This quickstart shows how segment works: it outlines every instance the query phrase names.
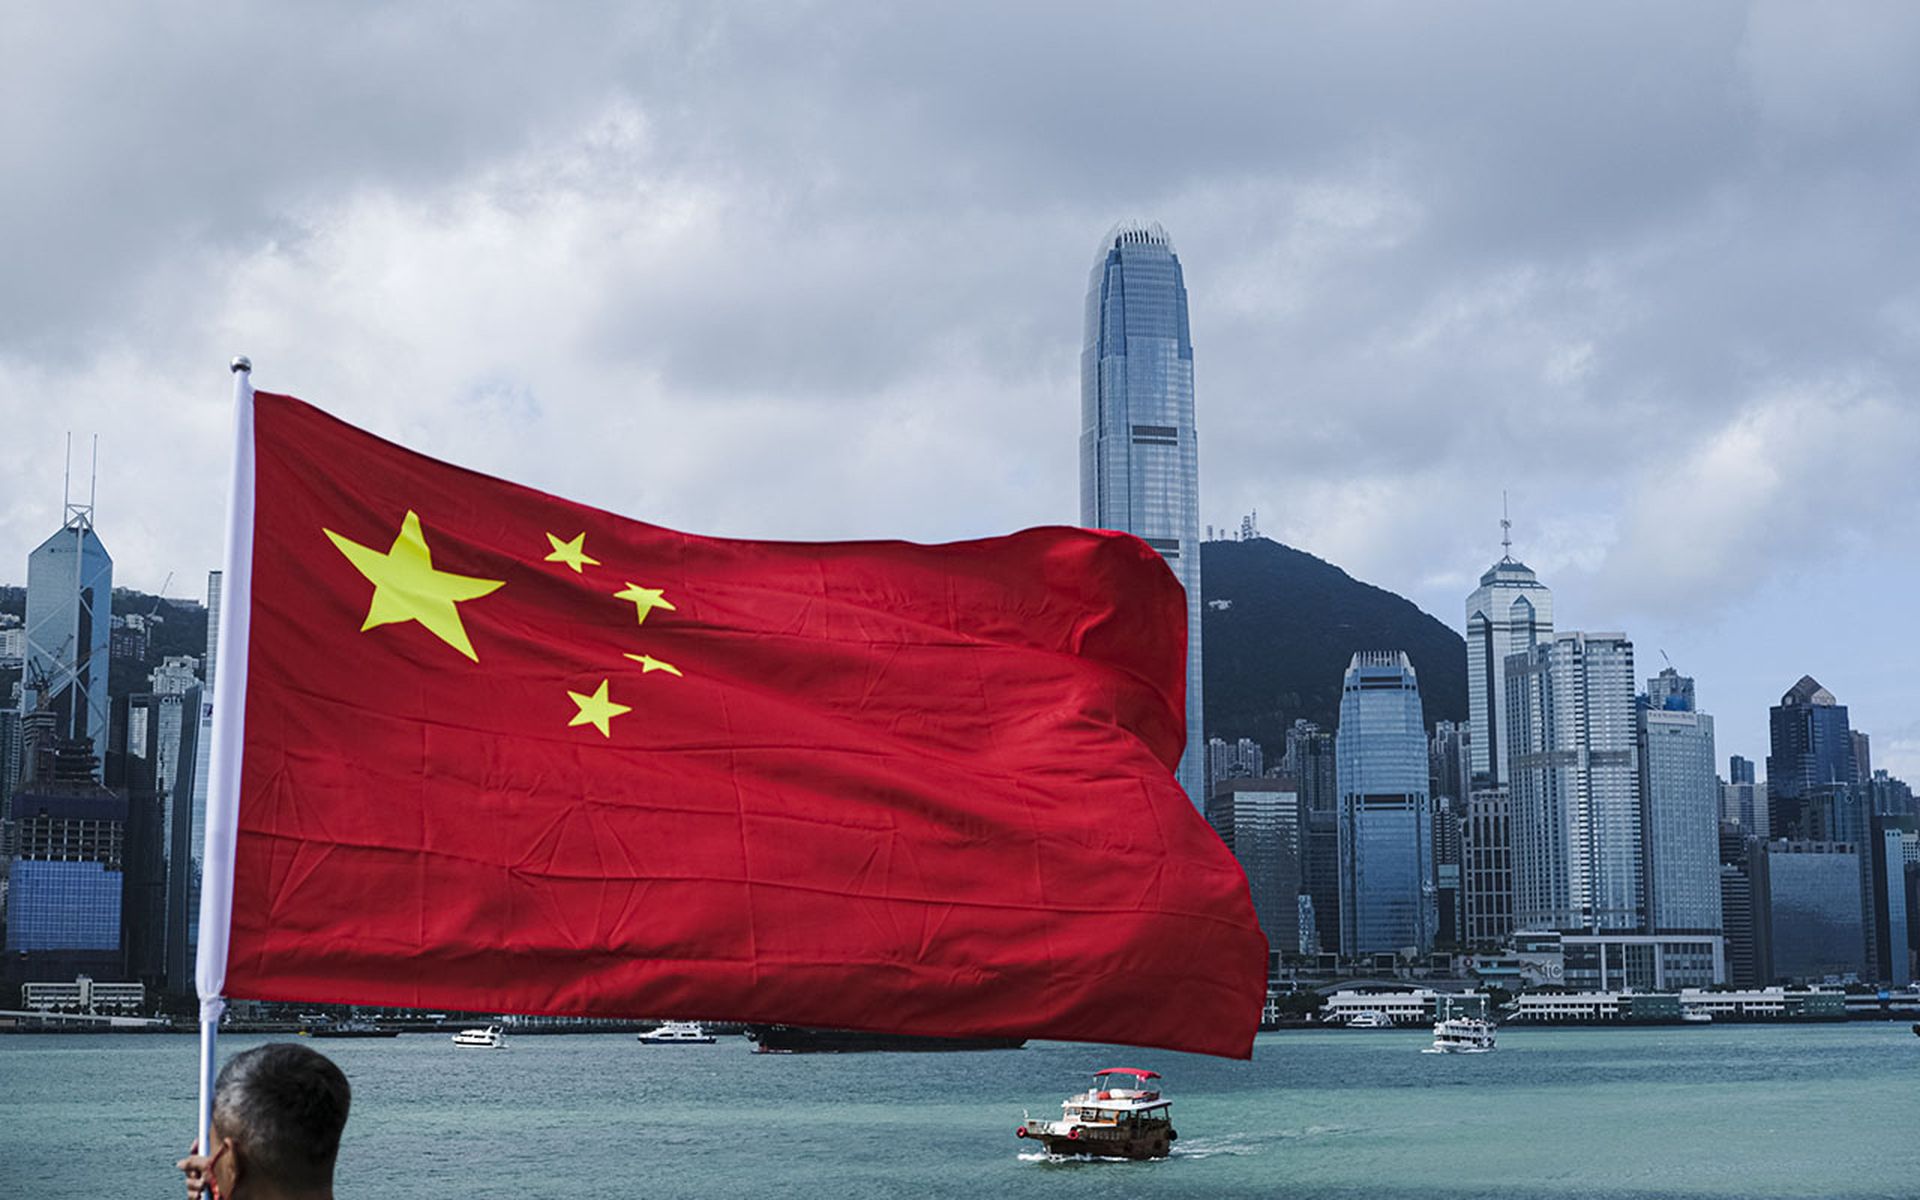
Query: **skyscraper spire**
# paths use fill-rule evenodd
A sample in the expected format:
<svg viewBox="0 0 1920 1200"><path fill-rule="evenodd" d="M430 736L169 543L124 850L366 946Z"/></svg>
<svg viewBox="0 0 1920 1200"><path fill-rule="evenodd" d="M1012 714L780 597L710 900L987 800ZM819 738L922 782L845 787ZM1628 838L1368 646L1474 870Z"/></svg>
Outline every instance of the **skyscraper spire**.
<svg viewBox="0 0 1920 1200"><path fill-rule="evenodd" d="M1505 563L1513 562L1511 554L1511 523L1508 511L1508 494L1503 488L1502 499L1502 516L1501 520L1503 556L1501 561Z"/></svg>

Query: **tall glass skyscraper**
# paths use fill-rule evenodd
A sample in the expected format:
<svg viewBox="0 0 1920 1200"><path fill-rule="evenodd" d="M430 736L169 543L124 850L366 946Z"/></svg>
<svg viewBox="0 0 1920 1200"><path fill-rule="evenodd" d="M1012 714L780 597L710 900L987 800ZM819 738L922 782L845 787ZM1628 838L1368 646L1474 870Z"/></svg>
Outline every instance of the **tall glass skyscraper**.
<svg viewBox="0 0 1920 1200"><path fill-rule="evenodd" d="M1767 761L1767 791L1770 836L1777 838L1805 838L1811 835L1807 809L1815 795L1852 782L1855 776L1854 749L1846 706L1838 704L1833 694L1810 676L1803 676L1770 711L1770 751Z"/></svg>
<svg viewBox="0 0 1920 1200"><path fill-rule="evenodd" d="M1714 719L1695 707L1693 680L1669 668L1650 681L1640 713L1639 742L1644 863L1648 932L1658 934L1717 934L1723 931L1719 873L1719 830L1720 786L1715 774Z"/></svg>
<svg viewBox="0 0 1920 1200"><path fill-rule="evenodd" d="M1551 640L1553 629L1552 594L1529 567L1506 554L1482 575L1479 585L1466 602L1470 742L1474 786L1499 787L1509 784L1505 716L1507 711L1505 665L1508 655L1530 651L1535 645Z"/></svg>
<svg viewBox="0 0 1920 1200"><path fill-rule="evenodd" d="M1336 742L1339 828L1341 951L1350 954L1432 949L1437 920L1426 734L1415 672L1404 651L1364 651L1354 655L1345 674Z"/></svg>
<svg viewBox="0 0 1920 1200"><path fill-rule="evenodd" d="M1166 232L1157 224L1121 224L1104 238L1091 273L1085 309L1080 456L1081 525L1132 533L1162 554L1186 590L1188 607L1187 740L1177 777L1196 806L1204 810L1204 738L1202 716L1200 547L1192 349L1183 271Z"/></svg>
<svg viewBox="0 0 1920 1200"><path fill-rule="evenodd" d="M1622 634L1568 632L1506 662L1507 753L1510 764L1516 926L1523 929L1599 932L1640 930L1644 921L1643 835L1637 762L1637 717L1632 644Z"/></svg>
<svg viewBox="0 0 1920 1200"><path fill-rule="evenodd" d="M90 509L70 505L67 523L31 553L28 562L25 653L21 711L24 718L45 707L54 714L52 735L58 740L89 743L97 780L107 757L110 722L109 684L112 560L94 532Z"/></svg>

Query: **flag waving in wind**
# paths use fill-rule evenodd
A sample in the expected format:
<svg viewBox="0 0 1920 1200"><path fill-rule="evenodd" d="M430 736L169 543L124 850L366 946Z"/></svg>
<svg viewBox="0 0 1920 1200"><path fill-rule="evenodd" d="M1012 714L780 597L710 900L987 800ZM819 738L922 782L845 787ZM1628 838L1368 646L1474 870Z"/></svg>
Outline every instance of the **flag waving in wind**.
<svg viewBox="0 0 1920 1200"><path fill-rule="evenodd" d="M1109 1041L1246 1056L1265 992L1266 952L1241 870L1173 779L1183 740L1184 595L1158 555L1131 536L1059 527L952 545L752 542L682 535L453 467L373 437L290 397L245 392L237 530L241 576L226 585L239 629L243 702L215 719L238 744L237 791L210 839L201 989L238 997L545 1014L712 1017L919 1034Z"/></svg>

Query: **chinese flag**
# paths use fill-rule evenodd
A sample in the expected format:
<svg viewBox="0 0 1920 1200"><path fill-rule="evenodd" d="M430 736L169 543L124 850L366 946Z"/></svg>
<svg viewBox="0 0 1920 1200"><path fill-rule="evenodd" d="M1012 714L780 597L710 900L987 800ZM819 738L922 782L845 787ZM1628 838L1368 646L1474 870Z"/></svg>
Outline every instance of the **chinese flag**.
<svg viewBox="0 0 1920 1200"><path fill-rule="evenodd" d="M1170 773L1182 750L1185 605L1179 584L1149 547L1127 535L1056 527L961 544L756 542L691 536L619 517L442 463L371 436L288 396L254 396L254 489L246 686L226 995L539 1014L707 1017L928 1035L1048 1037L1247 1056L1265 991L1266 951L1239 868Z"/></svg>

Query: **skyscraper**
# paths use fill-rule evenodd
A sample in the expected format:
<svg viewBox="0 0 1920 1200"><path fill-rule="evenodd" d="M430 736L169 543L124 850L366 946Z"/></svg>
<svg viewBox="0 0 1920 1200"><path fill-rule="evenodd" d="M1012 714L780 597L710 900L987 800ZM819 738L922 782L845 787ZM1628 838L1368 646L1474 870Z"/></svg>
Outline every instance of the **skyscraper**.
<svg viewBox="0 0 1920 1200"><path fill-rule="evenodd" d="M1632 643L1621 634L1568 632L1509 658L1506 664L1507 734L1511 776L1516 922L1519 928L1593 932L1639 930L1644 922L1644 885Z"/></svg>
<svg viewBox="0 0 1920 1200"><path fill-rule="evenodd" d="M1156 224L1121 224L1106 236L1093 266L1085 308L1080 455L1081 525L1134 533L1162 555L1186 590L1188 611L1187 741L1177 776L1196 806L1204 807L1201 641L1200 533L1192 352L1183 272L1166 231Z"/></svg>
<svg viewBox="0 0 1920 1200"><path fill-rule="evenodd" d="M1511 557L1511 540L1503 540L1503 558L1484 573L1466 605L1470 743L1474 786L1498 787L1509 784L1505 724L1507 712L1505 666L1508 657L1550 640L1553 632L1552 594L1531 569Z"/></svg>
<svg viewBox="0 0 1920 1200"><path fill-rule="evenodd" d="M1719 784L1714 771L1715 755L1713 718L1695 708L1693 680L1668 668L1649 681L1646 702L1640 706L1638 735L1647 929L1655 934L1721 934L1722 910L1719 871Z"/></svg>
<svg viewBox="0 0 1920 1200"><path fill-rule="evenodd" d="M1301 861L1306 833L1303 809L1296 784L1291 779L1274 777L1222 779L1217 792L1208 800L1207 817L1245 871L1257 919L1273 953L1300 951L1304 932L1300 926Z"/></svg>
<svg viewBox="0 0 1920 1200"><path fill-rule="evenodd" d="M67 523L28 556L25 654L21 711L24 716L43 708L53 713L53 738L59 742L84 743L95 761L96 777L106 758L110 723L109 680L112 585L112 560L94 532L90 507L68 505Z"/></svg>
<svg viewBox="0 0 1920 1200"><path fill-rule="evenodd" d="M1851 783L1854 777L1853 745L1846 707L1837 703L1835 696L1810 676L1803 676L1770 711L1770 751L1767 761L1767 790L1770 837L1792 839L1808 837L1807 804L1814 791Z"/></svg>
<svg viewBox="0 0 1920 1200"><path fill-rule="evenodd" d="M1364 651L1354 654L1344 677L1337 742L1341 948L1346 954L1431 950L1437 923L1434 883L1432 815L1428 793L1428 746L1416 676L1407 654L1399 651Z"/></svg>
<svg viewBox="0 0 1920 1200"><path fill-rule="evenodd" d="M222 605L222 572L215 570L208 573L206 648L204 658L204 680L199 695L199 726L195 744L195 762L191 788L191 808L186 860L187 868L185 950L190 964L196 956L199 927L198 919L203 862L212 741L213 695L219 648L219 628Z"/></svg>
<svg viewBox="0 0 1920 1200"><path fill-rule="evenodd" d="M1739 825L1744 833L1765 838L1768 832L1764 785L1756 783L1754 763L1738 754L1729 757L1729 779L1722 789L1722 803L1721 820Z"/></svg>
<svg viewBox="0 0 1920 1200"><path fill-rule="evenodd" d="M1514 900L1511 797L1507 788L1478 788L1470 794L1462 827L1464 944L1475 949L1496 946L1514 932Z"/></svg>
<svg viewBox="0 0 1920 1200"><path fill-rule="evenodd" d="M1767 982L1807 983L1820 981L1830 976L1863 978L1869 975L1869 939L1861 885L1863 860L1855 844L1780 840L1759 845L1754 886L1757 921L1765 926Z"/></svg>

